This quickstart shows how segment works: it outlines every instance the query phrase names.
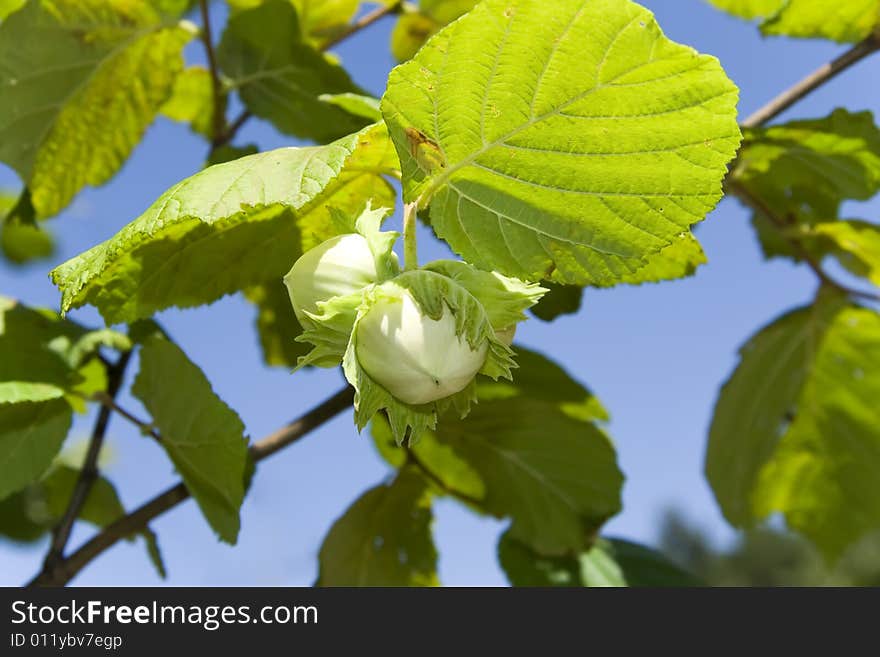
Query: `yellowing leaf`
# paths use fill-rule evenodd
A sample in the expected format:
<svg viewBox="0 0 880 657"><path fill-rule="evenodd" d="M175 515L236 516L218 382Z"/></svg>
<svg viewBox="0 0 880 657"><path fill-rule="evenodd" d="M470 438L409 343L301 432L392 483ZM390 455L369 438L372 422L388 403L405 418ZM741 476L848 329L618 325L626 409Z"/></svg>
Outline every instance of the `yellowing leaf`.
<svg viewBox="0 0 880 657"><path fill-rule="evenodd" d="M38 216L52 216L65 207L84 185L103 185L121 167L170 93L182 61L181 50L193 35L193 27L164 18L147 0L32 0L0 24L0 147L0 159L15 169L26 183Z"/></svg>

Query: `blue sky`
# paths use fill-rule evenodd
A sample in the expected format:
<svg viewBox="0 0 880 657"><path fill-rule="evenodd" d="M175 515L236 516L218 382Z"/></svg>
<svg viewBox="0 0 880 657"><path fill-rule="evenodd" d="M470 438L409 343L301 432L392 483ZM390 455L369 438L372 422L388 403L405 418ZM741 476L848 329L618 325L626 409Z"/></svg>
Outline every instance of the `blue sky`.
<svg viewBox="0 0 880 657"><path fill-rule="evenodd" d="M735 366L737 347L762 324L812 297L817 282L809 270L780 261L764 262L744 209L726 199L696 231L710 261L692 279L655 285L587 291L581 312L547 324L532 319L519 330L518 341L559 361L601 398L613 416L610 428L626 478L623 512L608 524L607 533L654 543L663 511L678 508L722 543L736 536L724 522L701 472L706 436L717 389ZM168 585L309 585L316 579L318 546L330 525L361 492L389 474L365 435L358 436L346 412L295 446L262 463L243 507L241 539L235 548L219 543L190 501L154 522L169 571ZM219 395L241 415L252 438L259 438L333 393L343 382L338 371L305 371L295 374L263 367L253 327L254 309L237 295L203 308L161 313L161 322L207 375ZM755 27L714 10L702 0L644 0L670 37L718 57L741 90L741 112L744 116L843 49L826 42L761 38ZM106 239L138 215L169 186L201 168L207 145L181 125L159 118L122 171L106 187L85 191L49 226L60 242L53 266ZM449 500L440 500L435 506L441 580L448 585L497 585L507 583L496 562L494 544L505 523L478 517ZM111 461L107 470L127 507L134 507L177 479L163 452L118 418L110 424ZM840 106L880 112L876 58L832 81L782 118L821 117ZM392 20L384 20L336 50L357 82L379 96L393 62L387 47ZM162 583L147 563L142 545L120 544L103 555L74 581L83 585L146 585ZM21 269L0 263L0 293L37 305L58 307L59 295L48 279L46 262ZM21 584L37 570L46 545L25 548L0 542L0 585ZM250 121L236 143L256 142L264 150L295 143L263 123ZM877 220L880 201L847 207L850 216ZM446 254L445 249L425 233L419 242L423 260ZM82 441L90 430L93 416L83 416L75 423L70 442ZM0 164L0 188L16 189L19 183L14 173ZM100 318L89 308L74 312L76 320L99 326ZM204 60L198 44L191 44L186 55L192 64ZM71 545L80 544L93 529L77 527ZM121 403L145 415L137 401L125 394ZM224 7L217 2L213 7L219 19Z"/></svg>

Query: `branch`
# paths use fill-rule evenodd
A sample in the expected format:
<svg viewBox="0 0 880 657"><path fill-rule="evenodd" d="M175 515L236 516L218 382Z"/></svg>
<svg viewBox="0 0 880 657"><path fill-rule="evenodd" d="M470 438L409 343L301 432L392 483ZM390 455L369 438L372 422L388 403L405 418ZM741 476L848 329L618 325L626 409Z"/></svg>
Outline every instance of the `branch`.
<svg viewBox="0 0 880 657"><path fill-rule="evenodd" d="M798 257L802 259L816 275L823 284L836 289L848 295L872 301L880 301L880 295L852 288L845 285L833 279L825 272L820 263L804 246L801 241L793 237L787 230L789 224L773 210L770 206L757 196L753 194L744 186L735 182L727 182L728 189L754 211L766 217L779 232L782 237L791 245Z"/></svg>
<svg viewBox="0 0 880 657"><path fill-rule="evenodd" d="M120 540L144 529L150 521L187 499L190 495L183 483L178 483L107 527L69 556L61 560L51 572L42 571L27 586L64 586L93 560ZM299 418L251 445L249 452L252 458L257 462L296 442L310 432L335 416L353 403L354 390L347 386Z"/></svg>
<svg viewBox="0 0 880 657"><path fill-rule="evenodd" d="M778 96L747 118L743 123L743 127L750 128L762 126L827 82L863 59L880 50L880 34L873 34L831 62L824 65Z"/></svg>
<svg viewBox="0 0 880 657"><path fill-rule="evenodd" d="M224 127L225 121L225 107L223 89L214 51L208 4L208 0L199 0L200 11L203 25L201 33L201 37L207 56L211 78L213 99L212 124L212 148L216 148L222 145L221 141L226 131Z"/></svg>
<svg viewBox="0 0 880 657"><path fill-rule="evenodd" d="M104 405L99 412L92 433L86 455L66 510L53 532L52 540L43 565L43 572L51 574L63 559L63 555L73 527L99 474L97 464L104 440L112 409ZM108 365L108 386L106 395L112 402L121 386L127 366L132 355L130 351L122 353L116 363Z"/></svg>
<svg viewBox="0 0 880 657"><path fill-rule="evenodd" d="M337 45L341 42L365 28L371 25L386 16L399 12L403 4L402 0L397 2L391 3L385 6L381 6L366 14L343 30L343 31L323 44L321 50L327 50Z"/></svg>

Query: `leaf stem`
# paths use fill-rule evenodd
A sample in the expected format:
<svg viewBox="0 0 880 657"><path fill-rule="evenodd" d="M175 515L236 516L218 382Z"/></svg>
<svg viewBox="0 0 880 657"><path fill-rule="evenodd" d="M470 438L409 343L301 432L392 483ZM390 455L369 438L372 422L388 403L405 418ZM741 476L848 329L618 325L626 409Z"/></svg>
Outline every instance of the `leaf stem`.
<svg viewBox="0 0 880 657"><path fill-rule="evenodd" d="M97 393L90 398L90 401L94 401L99 403L105 408L114 411L139 429L144 435L148 435L160 442L163 440L151 423L142 420L118 404L113 397L105 393Z"/></svg>
<svg viewBox="0 0 880 657"><path fill-rule="evenodd" d="M413 202L404 204L403 232L404 246L404 270L412 270L418 268L417 242L417 214L418 202Z"/></svg>
<svg viewBox="0 0 880 657"><path fill-rule="evenodd" d="M211 78L213 99L212 108L212 150L223 145L222 140L225 133L225 97L214 50L208 5L208 0L199 0L199 6L203 25L200 33L208 61Z"/></svg>
<svg viewBox="0 0 880 657"><path fill-rule="evenodd" d="M803 244L788 231L789 225L784 218L779 216L770 206L757 196L753 194L742 184L735 182L728 182L727 186L730 192L742 200L746 205L759 214L765 216L791 246L799 258L803 260L815 274L822 284L836 289L851 296L877 302L880 302L880 295L873 293L852 288L841 283L832 278L825 272L820 263L807 249Z"/></svg>
<svg viewBox="0 0 880 657"><path fill-rule="evenodd" d="M102 448L112 409L104 405L98 413L85 457L67 507L61 519L53 531L50 547L43 564L43 573L53 573L61 562L74 525L99 475L97 463ZM108 384L106 396L112 401L121 387L126 369L131 357L131 351L121 354L116 362L108 366Z"/></svg>
<svg viewBox="0 0 880 657"><path fill-rule="evenodd" d="M190 495L183 483L178 483L105 528L69 556L60 560L52 571L42 570L27 586L64 586L94 559L122 539L144 529L150 521L187 499ZM347 385L335 394L297 419L251 445L249 452L254 461L259 461L298 441L313 430L329 420L353 403L354 391Z"/></svg>
<svg viewBox="0 0 880 657"><path fill-rule="evenodd" d="M761 126L775 118L784 111L825 83L863 59L880 50L880 34L875 33L853 47L837 58L819 68L788 89L780 94L750 116L742 123L743 127L752 128Z"/></svg>

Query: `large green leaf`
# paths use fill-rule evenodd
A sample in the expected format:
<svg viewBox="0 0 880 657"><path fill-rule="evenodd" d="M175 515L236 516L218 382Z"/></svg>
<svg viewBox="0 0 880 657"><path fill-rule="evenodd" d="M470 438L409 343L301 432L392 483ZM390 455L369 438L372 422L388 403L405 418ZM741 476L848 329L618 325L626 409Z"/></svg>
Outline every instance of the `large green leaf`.
<svg viewBox="0 0 880 657"><path fill-rule="evenodd" d="M874 492L880 465L880 438L877 400L880 389L880 317L873 311L849 305L839 295L829 293L813 306L789 313L761 331L742 349L740 365L721 391L712 424L706 467L707 475L727 519L737 526L750 526L773 512L783 512L790 527L807 535L831 559L863 534L880 526L880 505Z"/></svg>
<svg viewBox="0 0 880 657"><path fill-rule="evenodd" d="M540 355L517 347L518 368L512 382L482 383L477 386L478 402L464 420L451 413L440 418L436 431L430 432L410 448L412 456L431 477L443 484L444 492L454 494L477 510L512 519L511 534L543 554L556 554L580 550L603 521L620 510L620 492L623 478L615 462L615 452L606 435L592 422L607 419L607 414L595 397L562 369ZM381 452L390 453L391 463L399 462L380 430L376 436Z"/></svg>
<svg viewBox="0 0 880 657"><path fill-rule="evenodd" d="M402 469L392 483L379 485L363 494L335 523L326 536L319 555L320 570L317 585L322 586L431 586L438 584L436 572L437 554L431 534L432 515L430 495L427 484L419 475L408 469Z"/></svg>
<svg viewBox="0 0 880 657"><path fill-rule="evenodd" d="M621 539L601 538L589 549L574 556L549 557L538 554L506 532L501 538L498 547L499 561L513 586L599 587L672 587L693 586L698 583L694 577L677 566L660 553L644 546Z"/></svg>
<svg viewBox="0 0 880 657"><path fill-rule="evenodd" d="M752 493L762 469L770 459L796 412L801 391L809 375L815 352L829 324L840 309L840 301L829 300L824 303L790 312L763 328L740 349L740 361L735 371L722 388L715 406L706 458L706 474L726 518L735 526L747 526L754 521Z"/></svg>
<svg viewBox="0 0 880 657"><path fill-rule="evenodd" d="M335 234L328 207L335 207L350 214L359 212L370 197L374 206L394 205L394 191L381 175L394 172L393 150L381 125L321 147L278 149L215 165L173 186L142 215L114 237L57 267L51 275L61 290L63 311L89 303L95 305L109 323L134 321L171 306L188 307L212 302L224 295L272 280L279 280L304 250Z"/></svg>
<svg viewBox="0 0 880 657"><path fill-rule="evenodd" d="M716 60L666 39L649 11L626 0L563 0L554 4L532 0L488 0L432 38L413 60L393 70L381 106L403 166L405 199L430 205L430 220L438 235L463 257L478 266L527 279L546 278L565 283L613 284L644 266L646 257L663 249L707 215L721 196L721 182L741 140L736 118L737 91Z"/></svg>
<svg viewBox="0 0 880 657"><path fill-rule="evenodd" d="M37 216L50 216L63 209L83 186L104 184L120 168L171 91L176 76L182 66L182 49L192 36L195 28L164 16L149 0L32 0L0 24L0 91L4 100L0 107L0 159L18 172L27 185Z"/></svg>
<svg viewBox="0 0 880 657"><path fill-rule="evenodd" d="M147 408L160 432L161 442L210 525L224 541L235 544L240 526L239 512L244 496L244 482L248 459L244 427L237 414L216 395L201 370L174 344L158 336L147 339L140 353L141 367L131 391Z"/></svg>
<svg viewBox="0 0 880 657"><path fill-rule="evenodd" d="M248 109L255 115L270 121L283 132L324 143L362 128L368 121L319 100L320 95L359 91L345 71L302 40L296 12L289 0L270 0L255 8L234 13L230 19L217 50L218 62Z"/></svg>
<svg viewBox="0 0 880 657"><path fill-rule="evenodd" d="M789 526L810 538L829 559L836 559L851 544L868 532L880 529L880 498L877 494L880 469L880 316L875 311L850 306L838 313L817 350L808 379L800 396L791 426L761 472L753 494L755 516L761 518L773 512L783 512Z"/></svg>
<svg viewBox="0 0 880 657"><path fill-rule="evenodd" d="M48 469L59 450L70 427L72 416L70 405L61 398L47 401L10 404L0 403L0 499L4 498L38 479Z"/></svg>

